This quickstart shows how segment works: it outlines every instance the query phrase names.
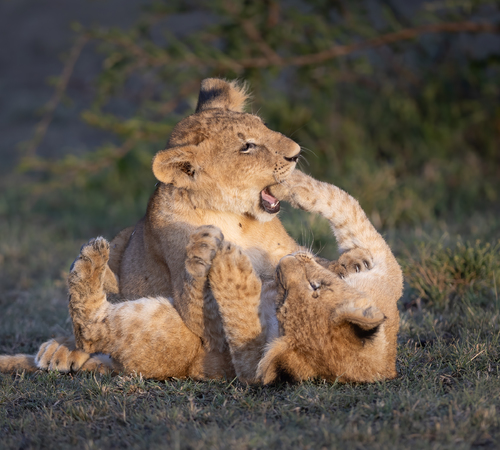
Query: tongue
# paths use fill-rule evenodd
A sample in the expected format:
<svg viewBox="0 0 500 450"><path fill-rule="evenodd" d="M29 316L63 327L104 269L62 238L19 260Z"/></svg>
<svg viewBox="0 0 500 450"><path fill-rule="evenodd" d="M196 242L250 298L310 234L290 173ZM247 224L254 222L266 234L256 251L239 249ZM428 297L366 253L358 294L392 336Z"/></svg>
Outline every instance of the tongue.
<svg viewBox="0 0 500 450"><path fill-rule="evenodd" d="M268 187L261 192L262 199L272 205L279 201L275 198L275 197L271 195L268 189Z"/></svg>
<svg viewBox="0 0 500 450"><path fill-rule="evenodd" d="M280 203L278 199L271 195L268 188L265 188L265 189L261 191L261 204L265 211L271 214L277 213L280 209Z"/></svg>

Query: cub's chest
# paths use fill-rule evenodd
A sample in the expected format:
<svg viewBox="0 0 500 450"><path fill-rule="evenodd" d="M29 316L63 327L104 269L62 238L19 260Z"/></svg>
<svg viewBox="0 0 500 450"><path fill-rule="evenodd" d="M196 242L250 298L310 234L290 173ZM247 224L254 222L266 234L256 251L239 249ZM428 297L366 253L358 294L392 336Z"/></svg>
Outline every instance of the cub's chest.
<svg viewBox="0 0 500 450"><path fill-rule="evenodd" d="M249 257L256 272L263 279L268 279L274 276L275 269L280 259L284 256L297 250L297 245L290 237L280 223L276 219L272 221L263 223L246 217L217 216L212 218L211 224L219 227L224 235L225 240L233 243L241 247Z"/></svg>

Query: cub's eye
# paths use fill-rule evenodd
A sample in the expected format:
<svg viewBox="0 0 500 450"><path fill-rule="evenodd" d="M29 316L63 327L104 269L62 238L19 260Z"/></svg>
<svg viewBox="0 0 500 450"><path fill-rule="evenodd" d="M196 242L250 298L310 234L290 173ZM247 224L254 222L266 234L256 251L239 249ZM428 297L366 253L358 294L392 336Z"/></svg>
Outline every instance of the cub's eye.
<svg viewBox="0 0 500 450"><path fill-rule="evenodd" d="M252 142L247 142L242 148L240 151L243 153L246 153L250 151L251 149L256 148L256 144Z"/></svg>
<svg viewBox="0 0 500 450"><path fill-rule="evenodd" d="M310 285L313 290L316 291L321 288L321 283L317 281L310 281Z"/></svg>

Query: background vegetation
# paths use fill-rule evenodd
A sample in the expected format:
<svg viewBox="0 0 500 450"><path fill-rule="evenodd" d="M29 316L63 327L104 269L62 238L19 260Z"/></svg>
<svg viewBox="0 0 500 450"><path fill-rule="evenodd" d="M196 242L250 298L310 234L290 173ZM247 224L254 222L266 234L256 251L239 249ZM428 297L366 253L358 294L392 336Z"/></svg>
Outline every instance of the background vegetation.
<svg viewBox="0 0 500 450"><path fill-rule="evenodd" d="M357 197L376 226L386 234L404 269L407 283L401 306L402 318L397 380L372 386L344 386L310 382L298 386L246 387L235 381L199 384L188 381L148 382L136 377L61 376L57 374L0 376L0 447L67 447L153 446L235 448L327 447L378 448L448 448L495 447L500 440L500 305L499 213L500 209L500 3L491 1L367 2L323 1L215 1L211 2L149 1L131 29L74 26L75 37L33 139L22 144L17 169L0 179L0 353L33 352L47 337L69 331L65 295L65 273L83 241L98 234L110 237L142 216L155 183L150 166L153 154L163 147L173 125L194 110L200 81L209 75L247 80L253 93L252 108L273 128L301 143L306 156L301 169L341 186ZM43 157L38 150L51 124L71 106L65 92L81 53L90 49L102 55L102 68L94 83L93 104L81 115L84 122L105 131L107 138L89 153L70 150L56 158ZM288 210L283 213L284 223L295 237L333 259L336 245L323 221Z"/></svg>

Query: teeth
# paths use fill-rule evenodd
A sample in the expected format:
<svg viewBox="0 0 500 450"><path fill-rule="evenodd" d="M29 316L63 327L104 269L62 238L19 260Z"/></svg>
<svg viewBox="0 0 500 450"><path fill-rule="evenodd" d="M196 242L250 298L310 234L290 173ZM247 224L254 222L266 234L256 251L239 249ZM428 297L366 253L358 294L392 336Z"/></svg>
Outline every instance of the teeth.
<svg viewBox="0 0 500 450"><path fill-rule="evenodd" d="M273 208L277 206L279 202L278 201L272 204L271 205L272 209Z"/></svg>

